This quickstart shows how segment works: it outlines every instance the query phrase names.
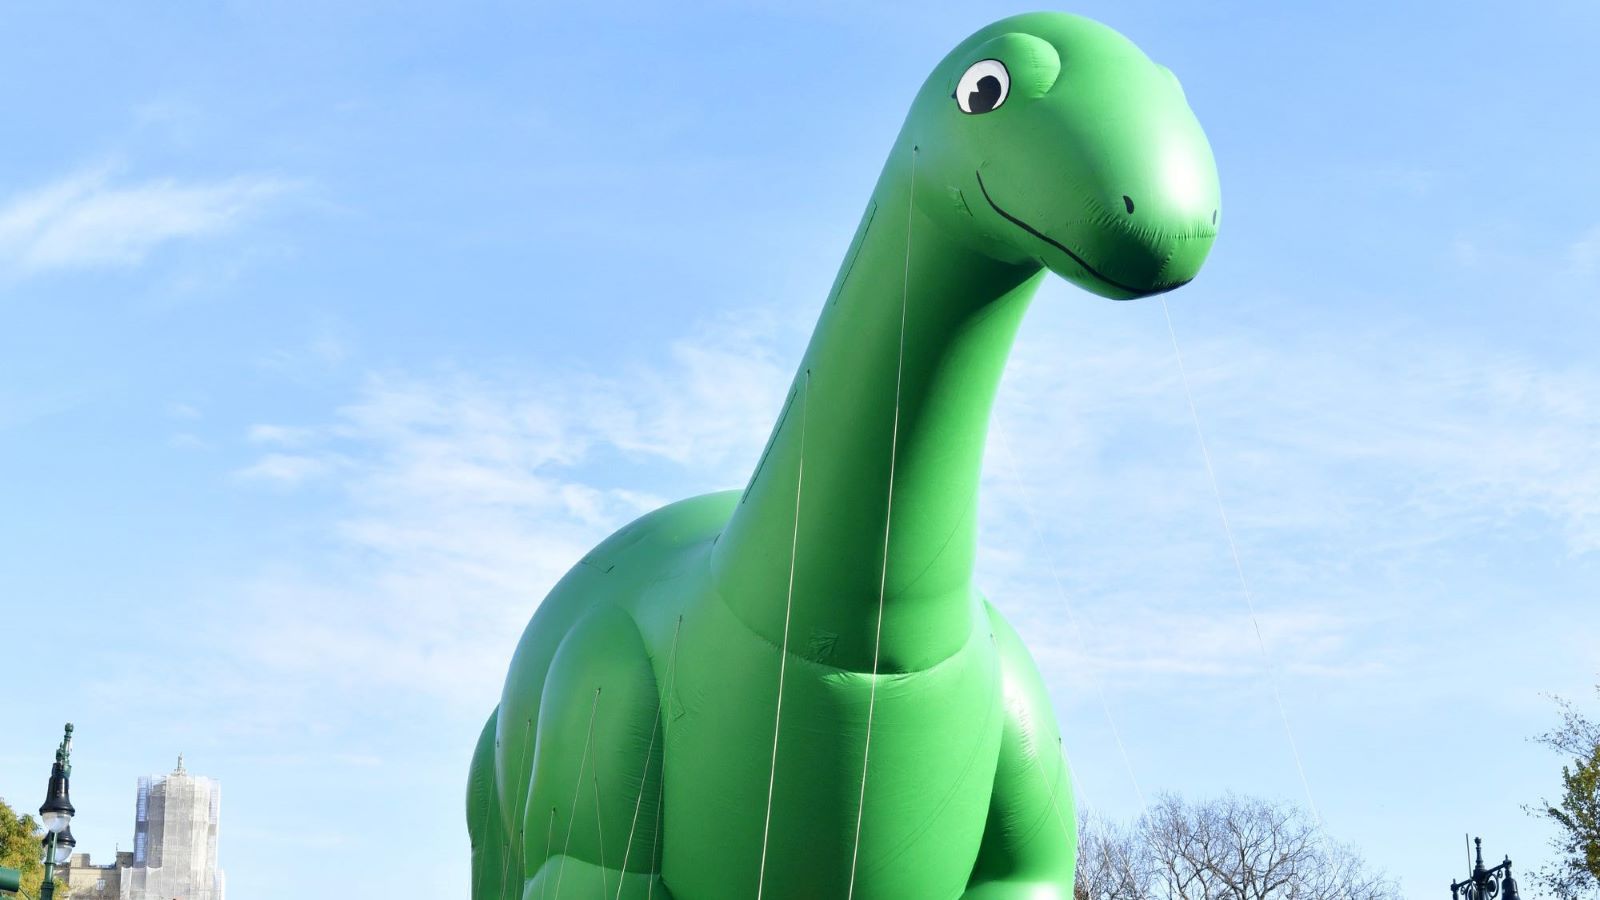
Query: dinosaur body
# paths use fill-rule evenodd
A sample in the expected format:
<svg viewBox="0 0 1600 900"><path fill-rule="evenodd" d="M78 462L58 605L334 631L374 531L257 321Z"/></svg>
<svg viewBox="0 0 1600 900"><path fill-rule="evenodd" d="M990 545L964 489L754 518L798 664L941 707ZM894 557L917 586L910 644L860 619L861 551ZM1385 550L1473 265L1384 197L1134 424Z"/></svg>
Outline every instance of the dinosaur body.
<svg viewBox="0 0 1600 900"><path fill-rule="evenodd" d="M1218 215L1215 163L1174 78L1114 31L1075 16L1036 14L1003 20L970 37L941 63L920 91L858 228L766 448L746 489L685 500L634 521L584 557L540 605L516 649L499 707L486 724L473 759L468 798L475 900L586 898L956 900L1071 898L1075 855L1074 812L1053 712L1023 643L973 585L978 477L990 408L1016 330L1047 268L1100 295L1125 299L1171 289L1193 278L1211 245Z"/></svg>

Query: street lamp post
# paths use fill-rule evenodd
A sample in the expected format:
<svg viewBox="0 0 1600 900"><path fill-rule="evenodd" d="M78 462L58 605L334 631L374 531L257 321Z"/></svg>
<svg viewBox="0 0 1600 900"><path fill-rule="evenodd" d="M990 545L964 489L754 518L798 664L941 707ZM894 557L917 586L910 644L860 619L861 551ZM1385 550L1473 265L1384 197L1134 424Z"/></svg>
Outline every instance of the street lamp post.
<svg viewBox="0 0 1600 900"><path fill-rule="evenodd" d="M1498 896L1503 900L1520 900L1517 884L1511 873L1512 862L1507 855L1502 863L1490 868L1484 868L1481 838L1475 838L1476 852L1476 862L1468 879L1451 884L1452 900L1490 900Z"/></svg>
<svg viewBox="0 0 1600 900"><path fill-rule="evenodd" d="M69 798L69 780L71 771L70 756L73 727L71 723L66 723L62 741L57 751L47 789L47 797L39 811L46 833L44 859L44 876L39 900L53 900L54 892L53 869L57 866L64 866L70 858L75 842L70 833L70 822L75 812Z"/></svg>

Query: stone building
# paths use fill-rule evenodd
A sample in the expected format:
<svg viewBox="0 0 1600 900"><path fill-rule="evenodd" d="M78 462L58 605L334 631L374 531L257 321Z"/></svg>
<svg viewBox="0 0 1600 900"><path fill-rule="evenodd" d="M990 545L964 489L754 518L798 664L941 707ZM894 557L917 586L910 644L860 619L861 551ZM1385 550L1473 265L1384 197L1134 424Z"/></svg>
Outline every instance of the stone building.
<svg viewBox="0 0 1600 900"><path fill-rule="evenodd" d="M132 865L133 853L124 851L116 853L114 862L106 865L94 865L90 853L76 853L72 855L66 872L62 877L69 887L71 900L120 900L120 870Z"/></svg>
<svg viewBox="0 0 1600 900"><path fill-rule="evenodd" d="M140 777L138 784L133 851L117 853L114 864L95 867L87 852L73 855L65 878L76 900L224 900L224 875L217 863L217 843L220 805L220 783L210 778L188 774L180 754L176 770L163 777Z"/></svg>

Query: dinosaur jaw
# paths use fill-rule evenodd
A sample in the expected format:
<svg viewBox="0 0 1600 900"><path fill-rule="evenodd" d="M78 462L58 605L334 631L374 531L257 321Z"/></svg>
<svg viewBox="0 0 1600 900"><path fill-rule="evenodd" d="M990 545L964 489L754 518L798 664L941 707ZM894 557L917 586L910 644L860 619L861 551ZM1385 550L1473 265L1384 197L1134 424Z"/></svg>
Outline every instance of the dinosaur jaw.
<svg viewBox="0 0 1600 900"><path fill-rule="evenodd" d="M1000 205L991 194L980 170L975 175L980 192L990 209L1007 222L1046 246L1045 251L1036 255L1047 268L1091 292L1111 299L1128 300L1161 294L1181 287L1193 280L1193 273L1186 271L1178 278L1165 278L1176 253L1160 246L1152 246L1145 234L1108 226L1109 235L1116 244L1125 245L1124 257L1133 257L1143 264L1139 268L1154 270L1154 277L1146 279L1119 278L1107 273L1104 263L1097 267L1081 252L1058 240ZM1198 254L1201 261L1209 247L1211 235L1205 235L1206 247Z"/></svg>

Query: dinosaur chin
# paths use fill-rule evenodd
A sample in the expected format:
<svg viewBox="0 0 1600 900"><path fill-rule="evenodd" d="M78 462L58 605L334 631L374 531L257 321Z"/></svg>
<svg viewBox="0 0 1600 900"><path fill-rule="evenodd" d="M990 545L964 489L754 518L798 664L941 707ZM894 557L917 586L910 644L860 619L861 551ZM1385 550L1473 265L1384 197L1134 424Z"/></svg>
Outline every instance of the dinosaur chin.
<svg viewBox="0 0 1600 900"><path fill-rule="evenodd" d="M1034 225L996 200L980 172L974 172L981 195L991 210L1020 232L1017 248L1063 278L1096 295L1118 300L1138 299L1171 291L1190 283L1206 257L1216 229L1171 230L1126 227L1112 214L1100 210L1087 218L1086 227L1073 228L1081 237L1081 246L1074 247Z"/></svg>

